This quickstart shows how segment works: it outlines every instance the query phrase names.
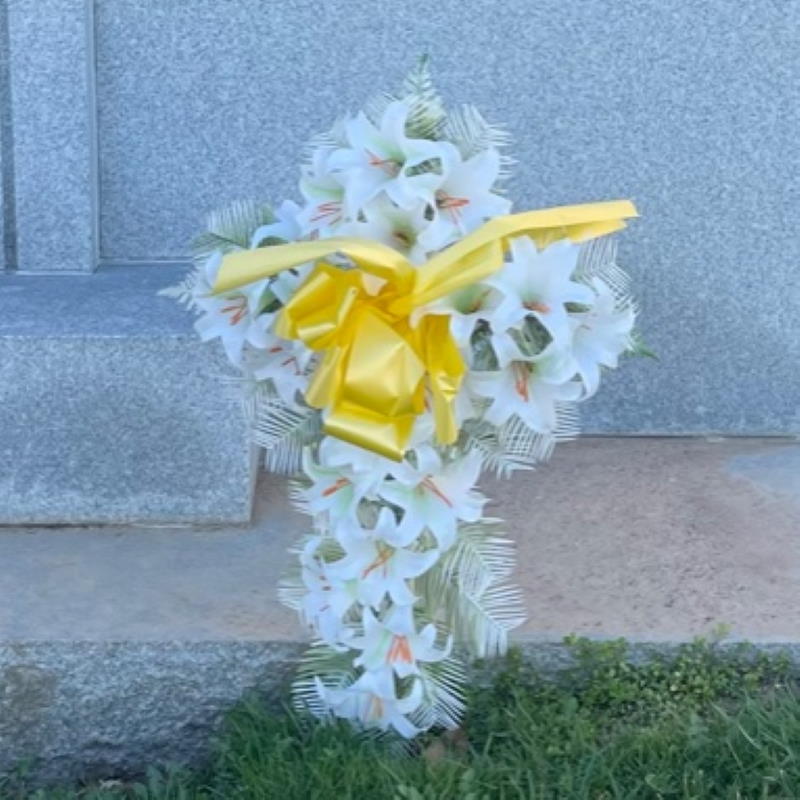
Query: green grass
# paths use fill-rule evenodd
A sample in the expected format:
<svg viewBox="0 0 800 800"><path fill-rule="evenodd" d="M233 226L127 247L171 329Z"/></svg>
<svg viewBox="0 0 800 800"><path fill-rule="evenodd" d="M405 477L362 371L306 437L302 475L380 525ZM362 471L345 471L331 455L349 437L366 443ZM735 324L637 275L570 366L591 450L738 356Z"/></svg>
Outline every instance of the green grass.
<svg viewBox="0 0 800 800"><path fill-rule="evenodd" d="M118 788L32 793L7 785L4 797L43 800L108 800L125 797L158 800L279 798L283 800L441 800L564 798L626 798L800 798L800 708L798 684L786 662L744 650L721 653L717 647L699 642L684 647L677 655L638 666L628 663L623 642L595 644L573 639L576 664L556 681L541 679L524 666L518 653L511 654L488 685L473 689L463 736L430 736L404 755L391 740L364 740L342 725L320 725L290 714L268 714L254 698L231 713L212 762L200 773L152 770L140 783Z"/></svg>

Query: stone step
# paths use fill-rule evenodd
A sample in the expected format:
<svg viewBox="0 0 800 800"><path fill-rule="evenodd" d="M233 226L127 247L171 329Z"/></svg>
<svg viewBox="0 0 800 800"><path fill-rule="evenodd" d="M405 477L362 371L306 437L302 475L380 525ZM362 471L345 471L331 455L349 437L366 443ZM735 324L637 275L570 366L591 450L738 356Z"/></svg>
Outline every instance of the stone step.
<svg viewBox="0 0 800 800"><path fill-rule="evenodd" d="M41 778L115 775L160 760L192 761L201 757L220 715L252 687L280 695L305 644L295 616L276 601L276 581L290 558L286 550L308 523L287 503L285 482L266 475L258 487L255 519L250 525L167 529L150 526L0 530L0 771L24 757L39 756ZM795 654L800 647L800 446L796 441L767 439L585 438L559 447L550 465L502 483L486 482L492 513L505 518L518 546L517 580L525 594L529 620L515 637L529 657L548 669L566 656L560 641L568 632L600 637L626 636L644 652L711 632L719 624L729 625L732 640L746 639L767 647L786 646Z"/></svg>
<svg viewBox="0 0 800 800"><path fill-rule="evenodd" d="M156 296L157 290L176 282L187 270L179 266L104 268L92 275L0 275L0 524L169 523L173 524L246 522L251 516L254 459L237 393L222 386L229 369L220 351L197 340L190 315L170 299Z"/></svg>

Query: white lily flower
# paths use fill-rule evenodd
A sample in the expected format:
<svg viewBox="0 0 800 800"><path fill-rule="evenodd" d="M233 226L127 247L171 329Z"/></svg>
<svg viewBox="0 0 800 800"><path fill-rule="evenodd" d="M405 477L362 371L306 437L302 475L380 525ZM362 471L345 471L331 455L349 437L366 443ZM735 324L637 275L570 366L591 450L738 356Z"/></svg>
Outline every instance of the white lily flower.
<svg viewBox="0 0 800 800"><path fill-rule="evenodd" d="M398 480L406 482L413 482L415 477L414 469L407 461L397 462L371 451L332 436L327 436L322 441L319 448L319 461L322 466L333 468L346 468L361 476L369 476L376 486L385 476L390 475Z"/></svg>
<svg viewBox="0 0 800 800"><path fill-rule="evenodd" d="M290 201L284 201L275 212L276 220L257 229L251 238L251 248L257 248L264 242L271 239L278 239L288 243L298 241L301 237L303 232L299 221L300 209L296 204ZM308 276L314 267L313 261L285 270L268 279L268 287L272 295L279 301L281 305L285 305ZM277 315L273 314L272 323Z"/></svg>
<svg viewBox="0 0 800 800"><path fill-rule="evenodd" d="M250 248L258 248L266 239L278 239L288 242L298 241L302 232L298 220L300 208L296 203L286 200L275 211L276 221L261 226L254 232L251 238Z"/></svg>
<svg viewBox="0 0 800 800"><path fill-rule="evenodd" d="M498 177L500 169L500 155L495 149L489 148L464 161L458 153L455 161L451 160L446 164L442 181L428 201L434 210L434 219L421 236L422 243L431 251L439 250L480 227L487 219L509 213L511 208L511 201L491 191Z"/></svg>
<svg viewBox="0 0 800 800"><path fill-rule="evenodd" d="M203 342L220 338L227 356L234 365L241 366L244 346L248 344L256 348L265 348L271 339L268 329L271 323L270 317L261 314L261 305L268 283L266 279L255 282L226 293L217 295L211 294L224 255L218 251L208 257L200 275L195 295L195 305L202 313L195 323L195 328Z"/></svg>
<svg viewBox="0 0 800 800"><path fill-rule="evenodd" d="M207 260L200 274L196 294L196 305L204 314L195 322L195 327L203 341L220 338L228 358L237 366L242 366L244 349L247 344L258 350L266 350L274 344L275 338L269 331L273 321L273 315L263 313L264 299L271 296L267 289L282 302L286 301L303 275L302 269L287 271L272 279L263 279L220 295L213 295L212 291L224 254L217 250ZM292 242L299 238L300 230L297 220L298 206L290 201L284 201L275 212L276 220L257 229L251 237L250 248L256 248L270 237Z"/></svg>
<svg viewBox="0 0 800 800"><path fill-rule="evenodd" d="M290 269L284 270L270 279L269 288L273 295L279 300L282 305L286 305L296 291L305 281L314 267L314 262L307 262Z"/></svg>
<svg viewBox="0 0 800 800"><path fill-rule="evenodd" d="M345 186L345 206L347 216L354 219L367 204L383 192L400 207L410 207L429 196L441 184L442 176L434 171L409 176L409 170L425 162L437 162L441 165L457 157L457 150L451 143L409 138L404 133L410 105L399 100L388 105L377 128L362 112L345 124L346 136L350 147L334 151L328 160L328 169L341 171L341 179Z"/></svg>
<svg viewBox="0 0 800 800"><path fill-rule="evenodd" d="M409 465L409 470L395 471L390 475L396 480L409 486L415 486L419 481L419 472L409 464L409 458L416 458L419 464L419 450L427 451L431 449L430 444L436 437L436 422L435 415L431 409L433 405L433 399L427 394L426 399L426 410L415 418L409 442L409 449L406 454L405 464ZM474 418L476 414L472 401L472 395L467 386L465 381L455 397L453 408L456 424L459 429L467 419ZM465 354L465 362L469 355Z"/></svg>
<svg viewBox="0 0 800 800"><path fill-rule="evenodd" d="M407 582L429 570L440 554L434 549L419 553L404 548L414 540L407 533L399 529L392 511L384 506L380 512L376 528L366 529L351 520L340 526L337 532L337 539L345 549L345 557L328 565L330 574L344 581L355 580L358 600L365 605L377 608L388 594L394 603L401 605L413 604L416 599Z"/></svg>
<svg viewBox="0 0 800 800"><path fill-rule="evenodd" d="M308 385L309 377L307 372L309 364L314 354L299 341L287 340L272 336L271 341L262 349L248 351L247 355L242 365L246 373L256 380L271 380L276 392L287 405L292 406L297 403L297 394L304 395Z"/></svg>
<svg viewBox="0 0 800 800"><path fill-rule="evenodd" d="M484 415L484 419L499 427L516 414L532 430L542 433L554 433L557 427L557 405L562 402L578 400L582 393L581 383L570 379L575 375L575 363L569 350L564 350L551 343L541 354L530 359L512 361L507 368L496 371L473 372L468 377L470 387L477 395L490 399L491 403Z"/></svg>
<svg viewBox="0 0 800 800"><path fill-rule="evenodd" d="M507 299L504 294L494 287L485 283L468 286L423 307L412 313L412 325L416 325L419 319L428 314L447 314L450 319L450 330L454 340L465 351L469 350L471 337L478 322L482 320L489 323L493 331L502 331L514 324L516 318L513 312L514 304Z"/></svg>
<svg viewBox="0 0 800 800"><path fill-rule="evenodd" d="M353 635L351 629L344 623L344 617L357 601L357 588L356 581L348 581L330 573L329 565L316 555L317 550L321 541L321 537L313 537L304 548L301 557L302 579L307 591L302 600L300 612L303 619L326 643L337 649L342 649Z"/></svg>
<svg viewBox="0 0 800 800"><path fill-rule="evenodd" d="M564 304L569 302L591 305L594 300L594 294L588 286L571 280L577 263L579 247L569 241L555 242L539 252L530 237L520 236L511 240L511 258L500 271L485 281L496 288L509 298L513 304L511 320L515 324L522 322L527 315L533 314L545 327L556 344L562 346L568 345L572 335L569 316Z"/></svg>
<svg viewBox="0 0 800 800"><path fill-rule="evenodd" d="M420 235L430 223L425 214L426 205L420 201L410 209L403 209L394 204L387 197L380 197L365 205L362 213L363 219L343 223L337 230L337 235L358 237L380 242L404 254L412 263L421 264L426 260L428 251L420 241Z"/></svg>
<svg viewBox="0 0 800 800"><path fill-rule="evenodd" d="M311 514L325 514L331 529L334 533L344 523L358 524L357 512L358 506L362 499L370 495L382 477L369 473L355 471L347 466L326 466L314 460L307 448L303 454L303 472L312 482L310 487L297 490L297 497L306 507Z"/></svg>
<svg viewBox="0 0 800 800"><path fill-rule="evenodd" d="M328 159L332 151L327 148L317 148L312 155L311 163L304 168L300 184L300 190L306 202L303 208L298 215L298 222L304 234L314 237L325 238L334 234L338 225L344 220L344 187L340 179L342 173L332 173L328 166Z"/></svg>
<svg viewBox="0 0 800 800"><path fill-rule="evenodd" d="M476 450L444 465L433 448L420 448L416 451L419 459L417 483L410 486L397 481L385 481L378 489L378 496L402 509L404 513L399 528L403 536L416 537L426 528L433 534L441 551L447 550L455 540L458 521L473 522L480 518L486 499L474 489L481 471L482 457Z"/></svg>
<svg viewBox="0 0 800 800"><path fill-rule="evenodd" d="M572 354L576 362L576 368L584 384L587 397L595 393L599 385L601 365L611 368L617 368L619 355L630 347L630 338L635 320L635 310L629 305L618 308L616 299L610 287L599 279L595 278L593 283L597 296L592 308L584 313L571 314L573 329Z"/></svg>
<svg viewBox="0 0 800 800"><path fill-rule="evenodd" d="M398 699L394 674L390 668L381 670L364 672L354 683L343 689L334 689L325 686L319 678L315 678L315 684L318 695L334 716L359 722L366 727L376 727L382 730L393 728L402 736L411 739L422 730L410 722L407 717L418 709L423 699L423 692L420 680L414 679L409 693Z"/></svg>
<svg viewBox="0 0 800 800"><path fill-rule="evenodd" d="M520 349L509 328L492 334L491 339L492 348L498 363L499 368L504 368L514 361L521 360L526 360L526 356Z"/></svg>
<svg viewBox="0 0 800 800"><path fill-rule="evenodd" d="M434 624L425 625L418 633L414 619L412 605L394 606L388 611L385 620L380 620L369 609L365 609L362 620L364 631L363 636L355 636L348 642L351 648L362 651L353 663L371 672L387 666L391 667L397 676L401 678L420 673L416 662L435 662L443 660L450 654L451 640L449 638L444 649L436 648L435 643L437 633Z"/></svg>

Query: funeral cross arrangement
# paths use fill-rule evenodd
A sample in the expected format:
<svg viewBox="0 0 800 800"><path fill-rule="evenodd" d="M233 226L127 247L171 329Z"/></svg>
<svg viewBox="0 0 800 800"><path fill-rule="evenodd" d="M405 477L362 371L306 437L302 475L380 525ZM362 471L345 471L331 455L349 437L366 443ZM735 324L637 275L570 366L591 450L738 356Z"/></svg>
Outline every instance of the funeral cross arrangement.
<svg viewBox="0 0 800 800"><path fill-rule="evenodd" d="M577 433L576 404L596 393L604 369L616 367L621 353L638 351L634 307L610 235L637 213L627 200L513 213L501 186L509 165L505 132L487 123L473 106L445 110L423 60L396 96L381 96L312 142L300 180L301 205L286 201L276 208L242 202L210 216L208 231L196 241L196 269L172 292L200 314L195 326L203 340L220 339L229 359L241 369L255 441L264 448L266 468L292 476L291 495L297 507L310 516L309 533L297 545L296 564L279 588L283 601L296 610L315 638L294 685L295 702L318 715L342 717L368 728L393 729L406 738L433 726L455 727L462 713L463 657L503 653L509 632L524 619L518 590L509 584L514 550L498 519L484 516L485 498L476 487L483 470L505 476L548 459L555 443Z"/></svg>

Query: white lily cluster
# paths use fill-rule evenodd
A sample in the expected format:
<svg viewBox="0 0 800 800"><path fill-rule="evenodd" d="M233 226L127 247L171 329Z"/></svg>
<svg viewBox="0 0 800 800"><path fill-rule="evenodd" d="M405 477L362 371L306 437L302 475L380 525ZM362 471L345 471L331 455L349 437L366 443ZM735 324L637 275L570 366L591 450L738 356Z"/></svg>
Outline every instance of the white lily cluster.
<svg viewBox="0 0 800 800"><path fill-rule="evenodd" d="M634 350L634 307L608 237L583 246L561 241L540 251L529 237L517 237L504 267L489 279L418 311L413 323L426 314L446 314L469 371L456 405L461 434L455 446L434 446L432 418L420 416L404 460L400 464L321 433L320 413L302 400L316 356L300 342L281 339L272 331L276 316L311 269L311 264L221 295L210 293L223 256L230 250L333 236L365 237L391 246L418 264L512 207L499 186L508 160L500 153L506 139L471 107L446 113L422 63L397 97L383 97L317 140L301 173L302 205L285 202L275 211L243 203L211 217L209 231L198 240L198 269L176 293L201 314L196 324L202 339L220 339L229 358L246 376L256 441L265 447L268 467L293 474L293 500L313 519L313 533L300 545L297 569L283 581L282 598L296 609L316 640L295 689L298 702L320 715L332 715L408 737L434 725L455 726L462 711L459 662L451 653L454 643L481 657L504 651L508 632L523 620L518 591L506 583L513 564L511 543L498 531L498 521L483 517L485 500L476 487L483 469L506 475L547 458L555 442L575 433L574 405L596 393L603 369L616 367L621 353Z"/></svg>

